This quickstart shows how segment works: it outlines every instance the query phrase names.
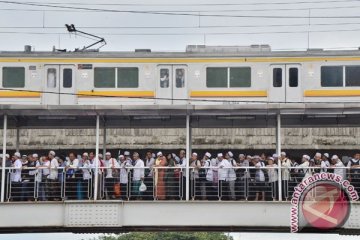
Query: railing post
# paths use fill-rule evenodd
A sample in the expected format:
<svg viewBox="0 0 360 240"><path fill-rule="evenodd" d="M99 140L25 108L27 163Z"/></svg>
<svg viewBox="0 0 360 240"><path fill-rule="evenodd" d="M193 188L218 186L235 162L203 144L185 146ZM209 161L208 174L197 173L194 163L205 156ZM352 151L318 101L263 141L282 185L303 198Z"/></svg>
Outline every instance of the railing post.
<svg viewBox="0 0 360 240"><path fill-rule="evenodd" d="M6 149L7 143L6 145L7 139L7 116L5 113L3 121L3 154L2 167L2 171L1 188L1 202L4 202L5 188L5 178L6 170L5 172L6 160Z"/></svg>
<svg viewBox="0 0 360 240"><path fill-rule="evenodd" d="M107 136L106 131L107 133L106 124L104 121L103 132L103 156L105 156L106 152L106 143L107 139L106 141Z"/></svg>
<svg viewBox="0 0 360 240"><path fill-rule="evenodd" d="M100 117L98 114L96 117L96 147L95 168L95 173L94 190L94 198L95 202L97 200L98 190L98 186L99 176L98 172L99 162L99 141L100 123Z"/></svg>
<svg viewBox="0 0 360 240"><path fill-rule="evenodd" d="M189 163L191 148L191 136L190 115L187 115L186 118L186 201L189 201L190 199L190 178Z"/></svg>
<svg viewBox="0 0 360 240"><path fill-rule="evenodd" d="M278 191L279 197L278 195L279 201L282 201L282 186L281 165L281 158L280 160L281 154L281 114L279 113L277 114L276 129L276 152L278 156Z"/></svg>

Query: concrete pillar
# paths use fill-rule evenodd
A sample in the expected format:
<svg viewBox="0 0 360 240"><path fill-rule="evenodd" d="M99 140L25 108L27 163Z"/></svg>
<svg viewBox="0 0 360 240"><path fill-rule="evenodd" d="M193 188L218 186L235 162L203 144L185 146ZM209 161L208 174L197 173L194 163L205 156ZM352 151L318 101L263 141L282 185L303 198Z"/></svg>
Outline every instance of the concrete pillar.
<svg viewBox="0 0 360 240"><path fill-rule="evenodd" d="M6 158L7 134L7 116L5 113L3 121L3 154L2 167L2 171L1 188L1 202L4 202L5 194L5 176L6 172L5 170L6 162Z"/></svg>
<svg viewBox="0 0 360 240"><path fill-rule="evenodd" d="M282 201L282 186L281 167L281 162L280 158L281 154L281 113L277 114L276 129L276 152L279 158L278 159L278 187L279 201Z"/></svg>
<svg viewBox="0 0 360 240"><path fill-rule="evenodd" d="M98 172L99 164L98 158L99 160L99 141L100 123L100 117L98 114L96 117L96 147L95 168L95 172L94 189L94 199L96 202L98 194L98 188L99 176Z"/></svg>

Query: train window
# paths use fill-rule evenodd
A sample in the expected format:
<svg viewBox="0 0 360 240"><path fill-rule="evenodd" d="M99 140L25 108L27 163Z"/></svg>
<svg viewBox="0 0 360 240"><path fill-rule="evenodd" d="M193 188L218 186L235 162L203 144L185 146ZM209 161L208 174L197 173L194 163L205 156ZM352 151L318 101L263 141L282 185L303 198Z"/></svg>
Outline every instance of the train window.
<svg viewBox="0 0 360 240"><path fill-rule="evenodd" d="M322 66L321 69L321 86L324 87L342 87L343 85L343 66Z"/></svg>
<svg viewBox="0 0 360 240"><path fill-rule="evenodd" d="M355 86L360 86L360 66L346 66L345 69L346 76L345 78L346 86L350 87Z"/></svg>
<svg viewBox="0 0 360 240"><path fill-rule="evenodd" d="M71 88L72 86L72 82L73 78L72 69L63 69L63 87L66 88Z"/></svg>
<svg viewBox="0 0 360 240"><path fill-rule="evenodd" d="M162 68L164 69L160 69L160 87L163 88L169 88L169 78L170 76L169 69Z"/></svg>
<svg viewBox="0 0 360 240"><path fill-rule="evenodd" d="M222 88L226 88L228 85L228 68L220 68L208 67L206 71L206 86L210 88L214 87Z"/></svg>
<svg viewBox="0 0 360 240"><path fill-rule="evenodd" d="M240 67L236 68L230 68L230 87L251 87L251 68L249 67Z"/></svg>
<svg viewBox="0 0 360 240"><path fill-rule="evenodd" d="M282 74L282 68L273 68L273 87L282 87L282 83L283 79Z"/></svg>
<svg viewBox="0 0 360 240"><path fill-rule="evenodd" d="M175 72L176 76L176 88L184 88L185 86L185 69L181 68L178 69L177 68Z"/></svg>
<svg viewBox="0 0 360 240"><path fill-rule="evenodd" d="M298 68L290 68L289 71L289 87L298 87L298 78L299 80Z"/></svg>
<svg viewBox="0 0 360 240"><path fill-rule="evenodd" d="M23 67L3 67L2 71L3 87L8 88L21 88L25 87L25 68Z"/></svg>
<svg viewBox="0 0 360 240"><path fill-rule="evenodd" d="M94 68L94 86L97 88L115 88L115 68L110 68L100 67L96 67L98 68Z"/></svg>
<svg viewBox="0 0 360 240"><path fill-rule="evenodd" d="M47 87L50 88L56 88L57 77L56 70L55 68L48 68L47 71Z"/></svg>
<svg viewBox="0 0 360 240"><path fill-rule="evenodd" d="M130 67L132 68L117 68L117 87L120 88L138 88L139 84L139 73L138 68L134 67Z"/></svg>

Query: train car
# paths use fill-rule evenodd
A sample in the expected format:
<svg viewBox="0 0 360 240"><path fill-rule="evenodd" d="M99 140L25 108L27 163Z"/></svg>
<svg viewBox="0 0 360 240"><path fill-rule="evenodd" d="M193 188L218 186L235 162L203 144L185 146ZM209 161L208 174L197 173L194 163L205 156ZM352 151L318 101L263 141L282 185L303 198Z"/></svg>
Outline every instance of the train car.
<svg viewBox="0 0 360 240"><path fill-rule="evenodd" d="M0 104L61 105L161 105L239 104L262 103L355 102L360 101L360 50L334 50L310 49L306 51L272 51L268 45L254 45L247 47L230 47L193 45L187 47L185 52L152 52L148 50L131 52L36 52L32 51L18 52L0 52Z"/></svg>

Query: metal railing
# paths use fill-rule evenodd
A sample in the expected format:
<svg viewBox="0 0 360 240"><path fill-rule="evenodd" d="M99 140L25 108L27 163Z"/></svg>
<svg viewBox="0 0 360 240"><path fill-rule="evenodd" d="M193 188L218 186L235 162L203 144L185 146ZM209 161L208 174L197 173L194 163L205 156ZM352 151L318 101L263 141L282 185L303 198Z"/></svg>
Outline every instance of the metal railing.
<svg viewBox="0 0 360 240"><path fill-rule="evenodd" d="M54 201L77 200L94 200L94 189L97 187L97 200L121 200L125 201L138 200L149 200L153 201L170 200L186 200L186 184L185 169L178 167L155 167L151 169L147 167L140 168L132 167L112 168L101 167L98 171L99 179L96 187L94 181L95 171L94 167L78 168L60 167L56 169L42 168L26 168L18 169L10 167L5 168L5 201ZM200 201L222 201L226 200L233 201L275 201L280 199L280 193L282 201L290 201L295 187L305 178L319 172L324 172L325 170L319 167L309 167L305 168L295 167L255 167L236 167L226 168L212 167L190 168L190 186L188 190L191 200ZM334 172L341 175L346 179L360 192L360 168L336 167L329 167L325 172ZM281 172L288 171L289 179L282 179ZM221 171L229 171L224 179ZM146 190L139 190L142 184L146 185Z"/></svg>

